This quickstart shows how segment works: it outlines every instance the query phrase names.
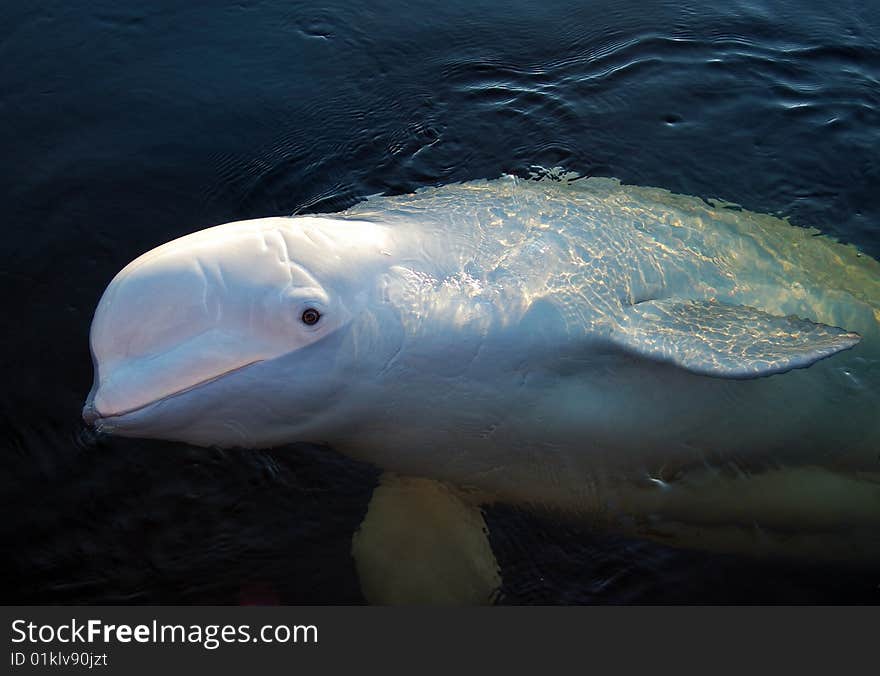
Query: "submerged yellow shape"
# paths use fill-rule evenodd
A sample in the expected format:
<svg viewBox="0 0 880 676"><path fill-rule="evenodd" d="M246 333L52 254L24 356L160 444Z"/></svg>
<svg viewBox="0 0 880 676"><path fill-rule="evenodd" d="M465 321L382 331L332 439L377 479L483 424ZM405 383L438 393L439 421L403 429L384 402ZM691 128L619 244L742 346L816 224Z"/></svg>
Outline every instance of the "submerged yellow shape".
<svg viewBox="0 0 880 676"><path fill-rule="evenodd" d="M386 474L374 491L367 514L353 540L352 549L364 595L370 603L398 605L481 605L490 603L498 593L501 583L500 573L486 535L486 525L479 508L464 494L440 483L420 478L402 477Z"/></svg>

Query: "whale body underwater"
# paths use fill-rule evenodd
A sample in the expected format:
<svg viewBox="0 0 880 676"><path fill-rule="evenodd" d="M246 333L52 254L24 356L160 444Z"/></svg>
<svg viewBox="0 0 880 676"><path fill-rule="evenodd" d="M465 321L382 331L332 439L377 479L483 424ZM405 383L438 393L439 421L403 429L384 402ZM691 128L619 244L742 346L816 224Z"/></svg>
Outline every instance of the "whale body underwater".
<svg viewBox="0 0 880 676"><path fill-rule="evenodd" d="M880 264L855 248L776 218L726 204L602 179L528 180L505 176L368 199L338 214L254 219L212 227L164 244L134 260L111 281L96 309L90 339L96 377L82 415L104 433L181 441L204 446L263 448L294 442L326 443L335 451L373 463L386 472L355 545L356 559L380 549L404 560L407 545L388 546L395 533L419 530L418 514L440 514L436 550L452 550L456 529L472 528L470 554L492 562L478 505L498 500L579 518L676 545L762 554L878 560L880 551ZM357 563L366 588L391 562ZM386 519L411 519L411 526L376 526ZM373 531L380 545L364 545ZM371 598L403 598L374 591ZM491 587L497 571L482 575Z"/></svg>

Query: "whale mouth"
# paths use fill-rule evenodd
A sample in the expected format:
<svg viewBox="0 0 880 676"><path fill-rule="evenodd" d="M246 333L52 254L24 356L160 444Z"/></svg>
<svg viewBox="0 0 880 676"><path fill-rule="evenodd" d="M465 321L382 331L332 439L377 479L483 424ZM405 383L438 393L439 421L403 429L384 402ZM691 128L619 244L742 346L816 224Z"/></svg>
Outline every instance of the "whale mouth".
<svg viewBox="0 0 880 676"><path fill-rule="evenodd" d="M210 377L163 395L145 403L128 409L111 412L101 412L94 402L100 390L99 386L93 387L87 398L82 411L82 416L85 423L100 431L112 431L112 423L120 421L171 399L204 387L228 376L242 371L266 360L256 359L245 364L232 368Z"/></svg>

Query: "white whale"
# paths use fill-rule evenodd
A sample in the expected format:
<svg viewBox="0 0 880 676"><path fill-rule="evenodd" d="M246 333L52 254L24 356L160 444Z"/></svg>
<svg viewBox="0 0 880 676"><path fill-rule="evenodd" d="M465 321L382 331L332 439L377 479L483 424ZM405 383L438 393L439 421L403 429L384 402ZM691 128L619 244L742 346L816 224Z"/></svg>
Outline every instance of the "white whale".
<svg viewBox="0 0 880 676"><path fill-rule="evenodd" d="M437 514L441 503L416 487L440 481L447 489L426 490L456 506L500 500L590 519L675 544L753 552L847 558L880 557L880 265L854 248L769 216L658 189L624 186L611 179L527 180L505 177L432 188L397 197L373 197L339 214L251 220L213 227L167 243L137 258L115 277L100 300L90 334L96 376L83 416L107 433L229 447L267 447L294 441L326 442L337 451L374 463L389 473L375 500L382 514ZM461 517L434 520L443 534L429 551L443 550ZM382 578L382 562L360 565L362 578ZM405 538L391 551L405 559ZM480 563L483 581L498 580Z"/></svg>

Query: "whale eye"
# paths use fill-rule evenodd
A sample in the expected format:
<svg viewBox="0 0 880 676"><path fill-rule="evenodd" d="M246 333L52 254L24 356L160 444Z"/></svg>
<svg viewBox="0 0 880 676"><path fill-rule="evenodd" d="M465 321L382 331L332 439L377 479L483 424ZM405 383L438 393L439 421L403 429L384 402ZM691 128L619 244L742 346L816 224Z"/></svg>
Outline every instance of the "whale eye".
<svg viewBox="0 0 880 676"><path fill-rule="evenodd" d="M302 321L307 325L311 326L316 324L319 320L321 316L317 309L312 308L308 308L303 311L301 317Z"/></svg>

